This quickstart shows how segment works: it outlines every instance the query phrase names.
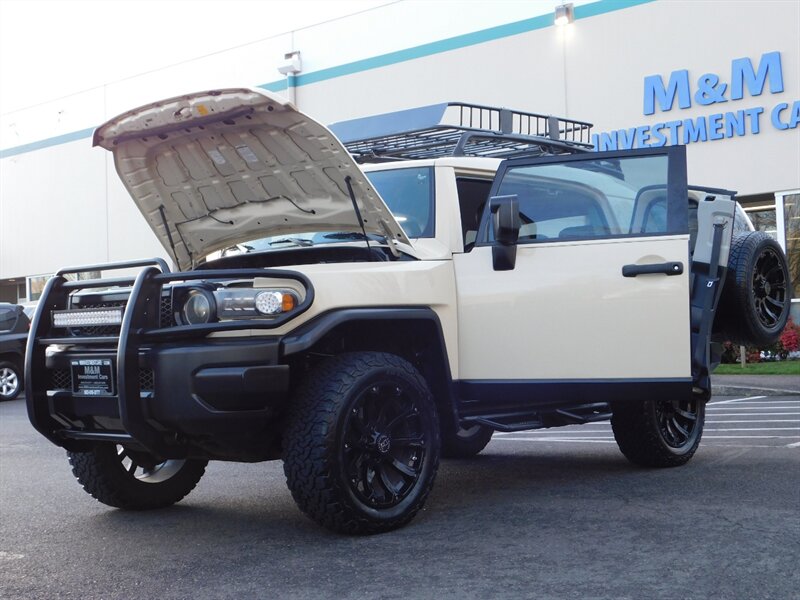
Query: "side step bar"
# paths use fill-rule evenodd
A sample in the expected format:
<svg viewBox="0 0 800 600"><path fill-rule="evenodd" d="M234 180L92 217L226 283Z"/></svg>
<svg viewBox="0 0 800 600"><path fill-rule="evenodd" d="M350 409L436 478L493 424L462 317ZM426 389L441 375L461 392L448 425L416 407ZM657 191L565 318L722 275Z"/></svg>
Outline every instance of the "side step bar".
<svg viewBox="0 0 800 600"><path fill-rule="evenodd" d="M513 432L576 424L584 424L608 420L612 417L611 406L606 403L592 403L563 409L558 409L551 411L531 413L514 412L472 417L468 417L462 420L467 424L480 424L500 432Z"/></svg>

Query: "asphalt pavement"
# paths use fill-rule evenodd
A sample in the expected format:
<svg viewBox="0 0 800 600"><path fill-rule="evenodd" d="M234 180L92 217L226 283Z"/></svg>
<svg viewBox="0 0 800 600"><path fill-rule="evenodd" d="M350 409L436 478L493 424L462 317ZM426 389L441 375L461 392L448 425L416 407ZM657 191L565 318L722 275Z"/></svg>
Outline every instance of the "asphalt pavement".
<svg viewBox="0 0 800 600"><path fill-rule="evenodd" d="M714 397L709 405L703 443L691 463L676 469L650 470L633 467L619 453L607 423L497 436L478 458L443 462L434 489L424 509L409 526L395 532L369 537L338 536L323 530L302 515L291 500L279 462L255 464L213 463L193 494L171 509L137 513L115 510L93 501L74 480L63 452L38 435L28 423L22 400L0 403L0 596L3 600L54 599L205 599L234 598L346 599L627 598L797 599L800 583L796 554L800 545L800 396L786 395Z"/></svg>

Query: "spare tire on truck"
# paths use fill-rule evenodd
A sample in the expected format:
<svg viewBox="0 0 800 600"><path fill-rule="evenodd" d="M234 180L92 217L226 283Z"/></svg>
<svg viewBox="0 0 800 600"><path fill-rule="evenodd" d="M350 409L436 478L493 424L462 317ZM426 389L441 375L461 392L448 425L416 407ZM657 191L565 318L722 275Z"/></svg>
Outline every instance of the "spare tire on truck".
<svg viewBox="0 0 800 600"><path fill-rule="evenodd" d="M791 288L788 265L783 251L778 243L763 232L748 232L734 235L731 245L727 272L715 322L715 337L719 340L760 347L769 346L778 340L789 316L791 299Z"/></svg>

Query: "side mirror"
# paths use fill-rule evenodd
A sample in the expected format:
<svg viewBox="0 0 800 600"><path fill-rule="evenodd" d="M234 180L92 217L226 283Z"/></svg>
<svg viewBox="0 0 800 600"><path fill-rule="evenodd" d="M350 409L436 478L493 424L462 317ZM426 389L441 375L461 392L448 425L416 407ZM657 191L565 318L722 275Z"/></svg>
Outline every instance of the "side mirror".
<svg viewBox="0 0 800 600"><path fill-rule="evenodd" d="M492 249L494 270L499 271L514 270L516 258L516 246L519 235L520 225L518 202L516 194L508 196L498 196L490 198L490 205L491 223L494 240L494 244Z"/></svg>

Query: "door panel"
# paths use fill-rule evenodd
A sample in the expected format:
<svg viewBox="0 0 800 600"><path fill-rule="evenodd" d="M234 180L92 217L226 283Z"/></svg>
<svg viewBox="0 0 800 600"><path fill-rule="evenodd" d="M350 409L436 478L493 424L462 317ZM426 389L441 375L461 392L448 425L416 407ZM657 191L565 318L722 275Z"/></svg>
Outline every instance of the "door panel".
<svg viewBox="0 0 800 600"><path fill-rule="evenodd" d="M460 380L505 381L690 380L689 271L688 212L684 148L666 148L505 161L499 170L491 196L517 195L521 224L514 269L496 272L493 263L490 206L484 210L478 242L471 252L455 256L459 314Z"/></svg>
<svg viewBox="0 0 800 600"><path fill-rule="evenodd" d="M556 379L682 378L690 376L689 288L686 268L681 276L650 274L624 278L621 266L679 261L688 266L688 235L654 239L604 240L518 246L515 270L499 272L493 270L491 247L476 248L470 253L455 256L459 312L460 378L465 380Z"/></svg>

